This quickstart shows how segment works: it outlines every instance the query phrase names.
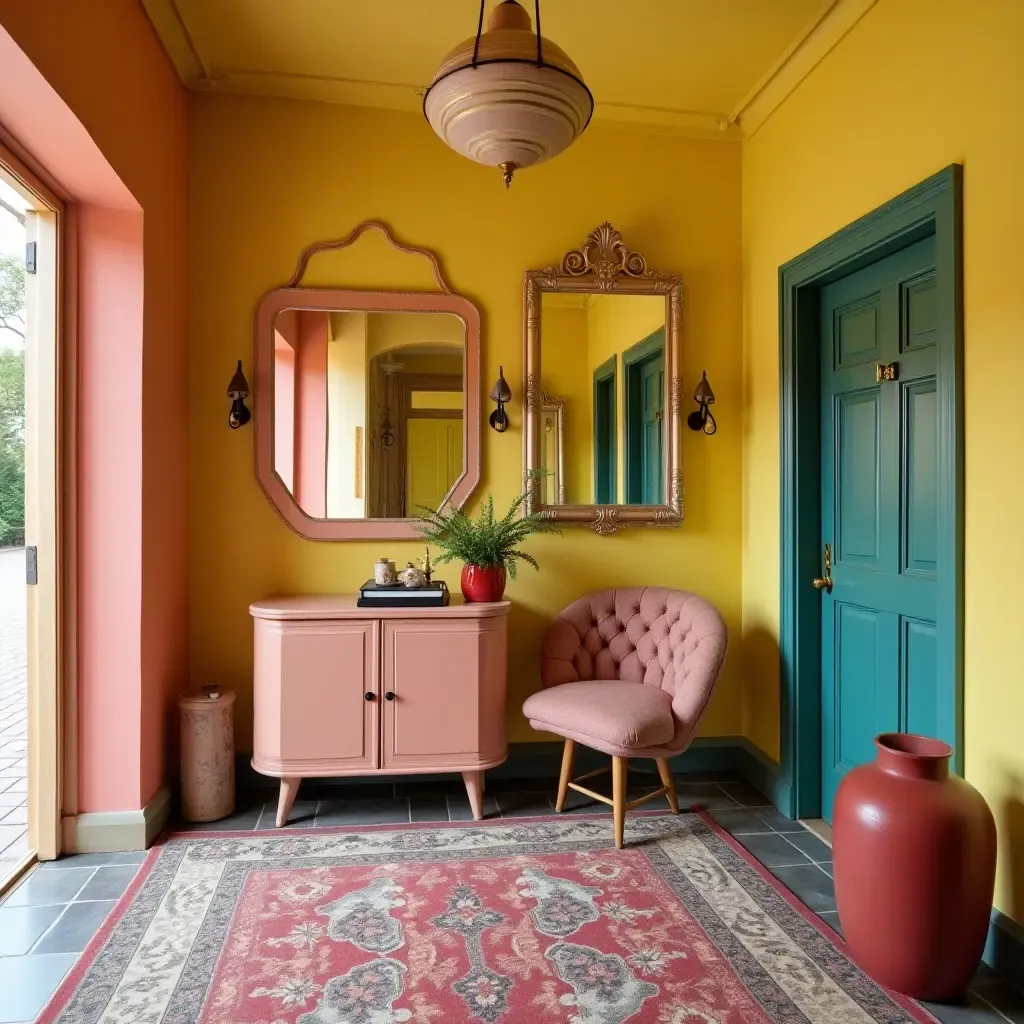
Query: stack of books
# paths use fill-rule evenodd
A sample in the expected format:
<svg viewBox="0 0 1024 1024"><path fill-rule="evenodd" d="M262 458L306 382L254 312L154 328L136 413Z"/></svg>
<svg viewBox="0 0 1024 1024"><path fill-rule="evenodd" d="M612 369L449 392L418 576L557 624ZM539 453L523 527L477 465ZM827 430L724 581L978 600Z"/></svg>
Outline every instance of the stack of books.
<svg viewBox="0 0 1024 1024"><path fill-rule="evenodd" d="M449 604L450 594L444 581L431 582L421 587L407 587L402 584L378 584L369 579L360 589L357 606L362 608L413 607L443 607Z"/></svg>

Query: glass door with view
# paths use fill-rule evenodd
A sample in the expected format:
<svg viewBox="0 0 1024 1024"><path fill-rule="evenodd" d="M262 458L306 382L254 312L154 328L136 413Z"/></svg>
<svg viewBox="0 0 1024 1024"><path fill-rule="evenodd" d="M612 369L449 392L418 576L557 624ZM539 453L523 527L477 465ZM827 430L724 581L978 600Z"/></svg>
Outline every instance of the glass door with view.
<svg viewBox="0 0 1024 1024"><path fill-rule="evenodd" d="M36 853L53 858L58 849L56 780L59 744L56 707L56 478L57 204L48 202L0 159L0 892Z"/></svg>

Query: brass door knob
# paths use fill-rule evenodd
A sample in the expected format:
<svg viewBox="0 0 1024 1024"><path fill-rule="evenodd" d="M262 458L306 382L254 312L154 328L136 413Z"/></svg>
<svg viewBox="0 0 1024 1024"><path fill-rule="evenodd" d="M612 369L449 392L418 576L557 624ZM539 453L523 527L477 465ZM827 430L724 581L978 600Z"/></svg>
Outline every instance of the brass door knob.
<svg viewBox="0 0 1024 1024"><path fill-rule="evenodd" d="M833 583L830 573L831 569L831 549L830 544L826 543L824 547L823 559L824 565L824 576L813 578L812 585L819 590L824 590L828 593L832 593Z"/></svg>

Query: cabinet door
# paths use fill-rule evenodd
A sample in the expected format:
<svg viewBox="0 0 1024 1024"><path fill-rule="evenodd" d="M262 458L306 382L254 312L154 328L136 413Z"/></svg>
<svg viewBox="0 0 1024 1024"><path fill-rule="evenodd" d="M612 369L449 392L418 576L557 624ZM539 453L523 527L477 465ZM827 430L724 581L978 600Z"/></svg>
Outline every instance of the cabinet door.
<svg viewBox="0 0 1024 1024"><path fill-rule="evenodd" d="M292 770L297 775L328 775L360 768L373 769L379 767L379 624L375 621L340 621L334 622L292 621L264 623L265 628L257 633L254 762L278 770ZM372 702L364 699L367 692L375 694Z"/></svg>
<svg viewBox="0 0 1024 1024"><path fill-rule="evenodd" d="M383 692L384 699L382 766L386 768L431 768L456 770L504 757L505 673L504 621L484 620L402 620L384 623Z"/></svg>

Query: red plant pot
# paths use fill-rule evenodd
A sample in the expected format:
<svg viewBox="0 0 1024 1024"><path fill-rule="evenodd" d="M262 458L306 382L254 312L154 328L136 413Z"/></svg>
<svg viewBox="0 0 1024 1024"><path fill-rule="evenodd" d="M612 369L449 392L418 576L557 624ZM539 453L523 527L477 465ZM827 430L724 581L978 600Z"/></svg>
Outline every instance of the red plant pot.
<svg viewBox="0 0 1024 1024"><path fill-rule="evenodd" d="M996 832L993 817L983 797L967 782L948 773L952 748L938 740L910 734L892 733L876 737L877 761L854 768L843 779L836 796L833 826L834 875L837 905L845 939L856 962L878 982L905 995L926 1000L947 1000L963 992L978 966L984 948L992 904L996 859Z"/></svg>
<svg viewBox="0 0 1024 1024"><path fill-rule="evenodd" d="M501 600L506 586L506 570L504 566L493 566L485 567L467 563L462 570L460 583L463 596L467 602L495 602Z"/></svg>

